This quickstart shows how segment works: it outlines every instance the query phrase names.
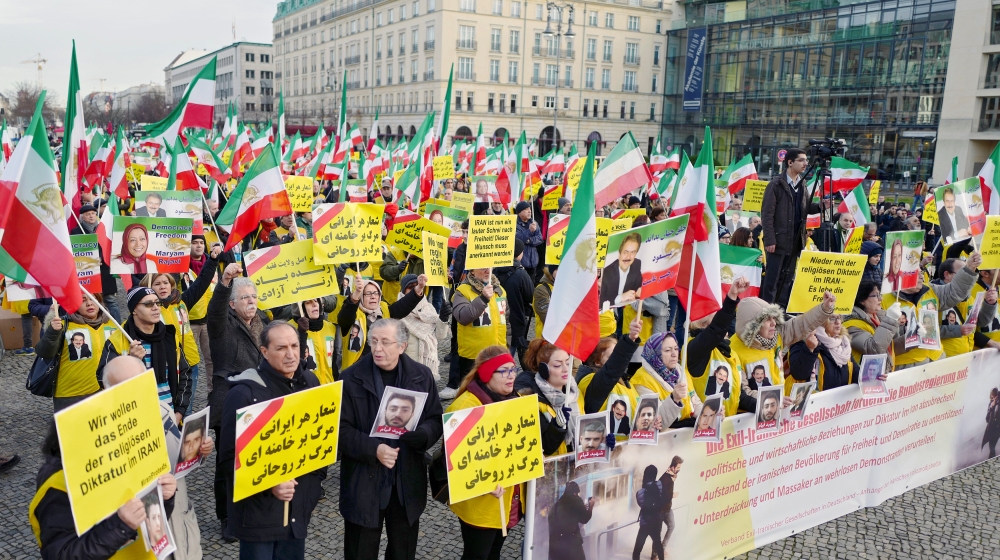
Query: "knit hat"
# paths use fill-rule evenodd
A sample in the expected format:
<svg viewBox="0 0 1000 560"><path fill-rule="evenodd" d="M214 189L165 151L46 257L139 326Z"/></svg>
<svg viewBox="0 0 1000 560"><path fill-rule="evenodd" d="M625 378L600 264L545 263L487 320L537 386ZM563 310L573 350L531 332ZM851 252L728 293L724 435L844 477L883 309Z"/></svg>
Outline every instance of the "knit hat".
<svg viewBox="0 0 1000 560"><path fill-rule="evenodd" d="M97 212L96 207L90 204L85 204L83 205L82 205L79 211L79 215L81 215L87 212Z"/></svg>
<svg viewBox="0 0 1000 560"><path fill-rule="evenodd" d="M204 235L198 234L193 234L191 237L192 242L195 240L200 240L204 242L206 241L206 239Z"/></svg>
<svg viewBox="0 0 1000 560"><path fill-rule="evenodd" d="M142 286L134 288L127 293L127 306L129 313L132 313L144 298L150 295L157 295L155 291L148 287Z"/></svg>
<svg viewBox="0 0 1000 560"><path fill-rule="evenodd" d="M513 255L515 260L524 252L524 243L519 239L515 239L514 247L514 251Z"/></svg>
<svg viewBox="0 0 1000 560"><path fill-rule="evenodd" d="M636 196L632 196L628 199L628 203L629 207L636 204L641 204L641 200L637 197Z"/></svg>
<svg viewBox="0 0 1000 560"><path fill-rule="evenodd" d="M401 278L400 283L400 293L405 292L408 288L417 285L417 275L413 274L406 274Z"/></svg>
<svg viewBox="0 0 1000 560"><path fill-rule="evenodd" d="M869 257L869 258L876 255L880 255L884 253L884 249L877 242L871 241L864 241L861 246L860 253Z"/></svg>
<svg viewBox="0 0 1000 560"><path fill-rule="evenodd" d="M530 208L530 203L526 201L519 201L515 207L514 214L520 214L521 212Z"/></svg>
<svg viewBox="0 0 1000 560"><path fill-rule="evenodd" d="M560 209L567 204L570 204L570 200L568 198L560 197L557 202L557 206L559 210Z"/></svg>

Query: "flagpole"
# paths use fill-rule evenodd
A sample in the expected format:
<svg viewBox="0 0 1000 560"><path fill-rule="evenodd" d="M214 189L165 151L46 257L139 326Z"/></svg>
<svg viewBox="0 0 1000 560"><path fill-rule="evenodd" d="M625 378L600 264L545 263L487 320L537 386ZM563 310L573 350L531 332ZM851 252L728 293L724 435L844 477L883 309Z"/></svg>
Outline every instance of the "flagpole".
<svg viewBox="0 0 1000 560"><path fill-rule="evenodd" d="M94 298L92 294L85 289L80 289L94 304L98 306L101 310L113 323L121 332L128 341L130 345L134 343L134 341L125 330L121 324L113 317L103 305Z"/></svg>
<svg viewBox="0 0 1000 560"><path fill-rule="evenodd" d="M694 285L696 258L696 250L698 242L696 240L692 245L689 280L687 294L687 300L684 328L684 333L686 337L690 331L692 297L694 292L693 283ZM687 372L688 354L688 346L685 341L677 340L678 344L682 346L682 372Z"/></svg>

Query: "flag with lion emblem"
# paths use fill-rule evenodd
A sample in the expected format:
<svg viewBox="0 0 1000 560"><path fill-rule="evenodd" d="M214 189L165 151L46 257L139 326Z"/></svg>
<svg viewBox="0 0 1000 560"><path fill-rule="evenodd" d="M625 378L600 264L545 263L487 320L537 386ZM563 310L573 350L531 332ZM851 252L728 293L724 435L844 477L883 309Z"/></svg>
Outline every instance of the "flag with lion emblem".
<svg viewBox="0 0 1000 560"><path fill-rule="evenodd" d="M762 254L759 249L735 246L726 244L719 244L720 260L721 291L726 294L735 280L743 276L749 281L749 288L739 297L759 297L762 275L762 265L760 258Z"/></svg>
<svg viewBox="0 0 1000 560"><path fill-rule="evenodd" d="M292 213L291 204L279 168L280 161L275 147L272 143L253 163L238 185L216 223L221 224L227 223L223 216L232 204L236 210L232 217L232 228L224 250L228 251L245 237L256 231L262 220L284 216Z"/></svg>

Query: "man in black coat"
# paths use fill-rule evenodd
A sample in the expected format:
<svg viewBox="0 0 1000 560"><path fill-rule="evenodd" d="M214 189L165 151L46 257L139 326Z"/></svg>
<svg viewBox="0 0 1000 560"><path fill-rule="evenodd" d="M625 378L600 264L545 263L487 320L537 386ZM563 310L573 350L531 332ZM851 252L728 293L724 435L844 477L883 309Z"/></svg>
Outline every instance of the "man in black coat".
<svg viewBox="0 0 1000 560"><path fill-rule="evenodd" d="M641 261L636 257L642 241L641 234L633 233L625 237L618 249L618 257L615 261L607 263L603 271L600 289L600 308L603 309L607 305L613 307L624 305L640 298L637 292L642 287Z"/></svg>
<svg viewBox="0 0 1000 560"><path fill-rule="evenodd" d="M514 249L514 262L512 266L495 268L494 272L502 287L507 298L508 308L508 319L510 339L509 347L512 355L516 354L523 365L524 355L528 345L527 337L531 315L531 307L534 286L531 277L521 263L525 245L517 238Z"/></svg>
<svg viewBox="0 0 1000 560"><path fill-rule="evenodd" d="M395 319L378 319L370 328L368 341L372 351L342 373L343 389L340 440L341 473L340 484L340 510L345 522L345 557L355 560L374 560L378 558L383 523L389 540L384 558L394 560L415 559L420 517L426 505L427 493L427 476L424 461L425 451L443 435L442 407L434 379L429 369L405 355L408 333L405 325ZM396 440L369 437L372 427L378 418L378 410L385 387L394 387L425 393L427 398L416 428Z"/></svg>
<svg viewBox="0 0 1000 560"><path fill-rule="evenodd" d="M301 368L298 332L286 322L274 322L265 327L260 337L260 351L263 357L255 369L248 369L230 380L231 386L222 409L222 430L219 453L226 483L226 501L230 534L240 540L240 559L304 558L306 536L310 519L320 497L322 480L326 477L326 468L313 471L233 503L234 480L232 467L236 453L236 416L239 409L262 402L320 386L314 374ZM287 526L283 525L285 502L290 502Z"/></svg>
<svg viewBox="0 0 1000 560"><path fill-rule="evenodd" d="M787 306L798 257L805 246L807 237L806 222L808 214L820 212L819 206L809 201L810 189L802 180L802 174L808 165L808 157L804 150L794 148L788 150L785 160L786 172L772 177L764 191L761 216L764 249L767 253L766 270L759 297L770 303L776 303L783 307Z"/></svg>

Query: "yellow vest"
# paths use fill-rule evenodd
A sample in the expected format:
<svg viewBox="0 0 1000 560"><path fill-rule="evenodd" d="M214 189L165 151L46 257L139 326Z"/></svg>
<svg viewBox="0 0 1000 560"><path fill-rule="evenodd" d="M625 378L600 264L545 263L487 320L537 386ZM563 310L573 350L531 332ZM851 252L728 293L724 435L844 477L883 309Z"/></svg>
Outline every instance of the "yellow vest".
<svg viewBox="0 0 1000 560"><path fill-rule="evenodd" d="M632 305L628 305L623 308L622 314L623 318L622 325L622 332L625 333L629 332L629 326L636 316L637 312ZM643 316L641 320L642 326L639 337L640 340L645 341L652 335L653 321L652 317L647 316Z"/></svg>
<svg viewBox="0 0 1000 560"><path fill-rule="evenodd" d="M970 352L974 350L974 332L969 335L946 339L942 338L941 342L943 351L947 357L951 357ZM968 320L969 313L974 303L977 293L984 290L977 283L973 287L970 297L966 300L958 304L953 308L958 314L957 320L960 325ZM947 317L946 310L942 310L939 316L939 318L943 324Z"/></svg>
<svg viewBox="0 0 1000 560"><path fill-rule="evenodd" d="M909 349L896 358L895 362L896 366L908 365L926 360L934 361L941 357L943 353L941 350L933 350L914 347ZM934 309L937 310L938 306L938 300L932 289L928 289L921 297L918 303L921 308L927 308L929 304L933 304ZM897 301L894 291L883 295L882 303L883 309L887 309ZM905 309L915 307L907 301L899 300L900 305Z"/></svg>
<svg viewBox="0 0 1000 560"><path fill-rule="evenodd" d="M842 328L846 330L850 327L860 328L869 334L875 336L875 328L865 321L858 319L851 319L843 322ZM894 345L890 344L887 351L888 356L888 360L886 371L890 372L894 370L895 364ZM852 357L856 363L860 364L863 354L852 348Z"/></svg>
<svg viewBox="0 0 1000 560"><path fill-rule="evenodd" d="M691 386L702 401L706 399L705 393L709 376L713 376L716 369L722 365L727 365L729 370L730 397L725 400L725 416L734 416L738 411L742 377L742 370L739 359L735 352L731 352L731 357L727 358L715 347L711 353L709 362L705 372L697 378L688 371Z"/></svg>
<svg viewBox="0 0 1000 560"><path fill-rule="evenodd" d="M197 343L191 329L188 311L186 305L182 302L161 308L161 319L164 323L175 327L176 339L179 348L183 346L184 355L189 365L194 366L200 363L200 355Z"/></svg>
<svg viewBox="0 0 1000 560"><path fill-rule="evenodd" d="M636 389L637 393L641 396L644 393L638 389L641 387L647 389L653 393L657 394L658 398L662 401L671 397L673 391L666 386L665 382L660 381L656 375L647 371L644 367L640 367L631 378L630 382ZM688 394L684 395L682 399L683 405L680 415L678 419L683 420L691 417L693 413L693 407L691 402L690 389ZM689 388L693 386L693 380L689 374L685 372L687 376L687 383Z"/></svg>
<svg viewBox="0 0 1000 560"><path fill-rule="evenodd" d="M816 391L824 391L825 364L824 359L817 357L819 366L817 370ZM785 378L784 389L784 393L786 396L790 396L793 385L800 382L791 375ZM848 379L847 384L851 384L855 381L854 377L855 373L854 368L854 361L848 364Z"/></svg>
<svg viewBox="0 0 1000 560"><path fill-rule="evenodd" d="M550 422L554 422L554 419L557 412L553 407L539 400L539 412L540 416L546 416ZM554 452L546 456L550 457L557 456L567 453L568 450L565 439Z"/></svg>
<svg viewBox="0 0 1000 560"><path fill-rule="evenodd" d="M506 346L506 331L505 316L501 313L498 303L498 299L504 296L502 288L491 298L485 313L489 314L490 324L485 326L478 326L458 324L458 352L460 357L474 360L480 352L488 346L497 345ZM459 284L457 291L471 302L481 296L468 284Z"/></svg>
<svg viewBox="0 0 1000 560"><path fill-rule="evenodd" d="M205 318L207 314L207 307L209 302L218 282L218 278L215 274L215 269L207 272L214 275L213 279L208 289L199 301L188 310L189 320L200 320ZM185 274L189 277L188 286L199 277L195 272L190 270ZM204 267L202 272L206 272Z"/></svg>
<svg viewBox="0 0 1000 560"><path fill-rule="evenodd" d="M535 338L542 338L543 332L544 324L537 312L535 312L534 315L536 327L535 330ZM550 303L551 301L551 297L552 285L545 282L542 283L548 288L550 296Z"/></svg>
<svg viewBox="0 0 1000 560"><path fill-rule="evenodd" d="M606 337L613 336L617 328L617 322L613 310L610 309L599 314L599 321L600 337Z"/></svg>
<svg viewBox="0 0 1000 560"><path fill-rule="evenodd" d="M356 320L354 325L359 327L360 333L355 342L352 345L351 332L350 328L347 333L342 333L343 338L342 347L342 370L346 369L358 361L361 356L367 340L367 335L368 323L367 317L359 304L356 314ZM383 301L380 302L382 317L388 318L389 314L388 305ZM350 349L353 345L354 350Z"/></svg>
<svg viewBox="0 0 1000 560"><path fill-rule="evenodd" d="M321 384L333 383L335 381L333 373L333 365L336 357L335 348L336 326L325 320L322 327L319 331L306 331L306 343L309 355L317 366L313 371ZM292 319L289 324L297 329L299 324Z"/></svg>
<svg viewBox="0 0 1000 560"><path fill-rule="evenodd" d="M737 357L744 369L748 378L752 376L753 368L762 363L767 371L772 386L781 386L784 382L784 376L782 364L780 357L780 350L783 346L781 335L777 333L777 339L775 347L769 350L751 348L745 345L740 337L731 338L731 353Z"/></svg>
<svg viewBox="0 0 1000 560"><path fill-rule="evenodd" d="M638 404L639 394L634 384L627 386L619 380L612 388L609 395L602 404L600 411L603 412L607 410L609 400L620 401L624 401L626 405L626 412L629 418L629 425L630 427ZM590 373L580 380L578 384L579 392L578 403L580 411L585 411L585 398L587 390L594 377L595 373ZM620 441L627 440L628 436L624 434L619 434L615 433L616 439Z"/></svg>
<svg viewBox="0 0 1000 560"><path fill-rule="evenodd" d="M100 391L100 386L96 376L106 340L111 339L118 353L127 353L129 346L123 337L114 337L117 329L110 321L95 329L86 324L73 323L66 321L63 333L63 343L54 397L73 397L90 395ZM76 356L70 356L71 336L77 333L83 334L85 347ZM80 354L87 355L81 359Z"/></svg>
<svg viewBox="0 0 1000 560"><path fill-rule="evenodd" d="M52 489L66 493L65 473L61 470L53 474L40 486L29 505L29 522L39 547L42 546L40 535L40 523L36 515L36 509L48 491ZM146 549L141 537L117 551L110 560L156 560L156 555Z"/></svg>
<svg viewBox="0 0 1000 560"><path fill-rule="evenodd" d="M497 498L490 494L486 494L457 503L451 503L449 507L464 522L475 527L501 529L501 509L498 504ZM447 407L446 412L454 412L459 410L477 407L482 405L478 398L469 391L465 391L454 400L451 405ZM504 504L504 523L508 522L513 498L513 487L505 487L503 496ZM527 510L524 506L525 500L525 486L520 484L520 498L523 511Z"/></svg>

